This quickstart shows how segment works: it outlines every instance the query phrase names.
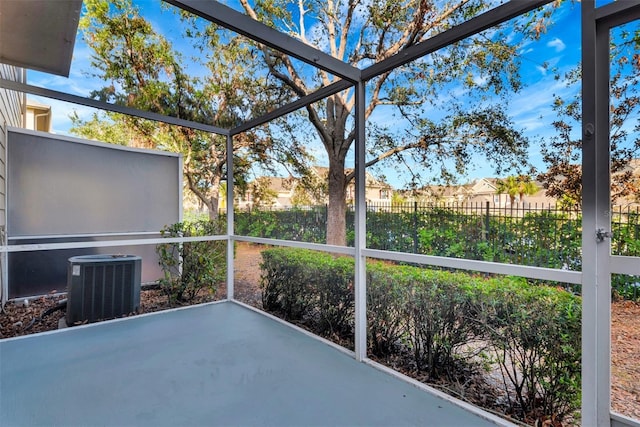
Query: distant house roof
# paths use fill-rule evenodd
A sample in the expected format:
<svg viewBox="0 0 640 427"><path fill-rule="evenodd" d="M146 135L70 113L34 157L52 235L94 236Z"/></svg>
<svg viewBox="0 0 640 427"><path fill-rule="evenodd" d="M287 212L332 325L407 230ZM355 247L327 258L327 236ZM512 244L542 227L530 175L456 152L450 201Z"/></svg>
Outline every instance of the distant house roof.
<svg viewBox="0 0 640 427"><path fill-rule="evenodd" d="M262 178L268 180L269 184L269 189L274 191L280 193L290 192L292 188L294 181L292 178L274 177L264 177Z"/></svg>

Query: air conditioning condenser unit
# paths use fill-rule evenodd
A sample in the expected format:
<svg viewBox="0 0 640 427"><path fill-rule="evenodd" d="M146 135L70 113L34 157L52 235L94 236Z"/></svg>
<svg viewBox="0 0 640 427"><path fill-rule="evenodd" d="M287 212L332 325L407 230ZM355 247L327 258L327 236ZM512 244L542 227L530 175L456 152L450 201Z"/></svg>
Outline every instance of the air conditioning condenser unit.
<svg viewBox="0 0 640 427"><path fill-rule="evenodd" d="M140 309L141 257L130 255L87 255L72 257L68 259L66 322L68 326L125 316Z"/></svg>

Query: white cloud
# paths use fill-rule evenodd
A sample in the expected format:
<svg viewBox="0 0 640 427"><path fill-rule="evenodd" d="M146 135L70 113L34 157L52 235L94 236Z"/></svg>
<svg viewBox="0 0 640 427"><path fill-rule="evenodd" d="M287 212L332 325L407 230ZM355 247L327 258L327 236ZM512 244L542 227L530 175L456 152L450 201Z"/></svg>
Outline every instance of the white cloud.
<svg viewBox="0 0 640 427"><path fill-rule="evenodd" d="M556 37L547 43L547 46L555 49L556 52L560 52L564 50L566 47L565 43L563 41Z"/></svg>
<svg viewBox="0 0 640 427"><path fill-rule="evenodd" d="M475 84L479 86L483 86L488 82L488 78L487 76L475 75L473 78L474 85Z"/></svg>

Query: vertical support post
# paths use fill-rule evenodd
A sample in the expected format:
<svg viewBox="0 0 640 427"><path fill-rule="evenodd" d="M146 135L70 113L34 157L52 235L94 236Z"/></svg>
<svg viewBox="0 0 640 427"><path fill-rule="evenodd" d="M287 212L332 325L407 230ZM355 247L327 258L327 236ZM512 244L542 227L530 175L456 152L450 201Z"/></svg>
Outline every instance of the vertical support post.
<svg viewBox="0 0 640 427"><path fill-rule="evenodd" d="M417 201L418 200L414 201L413 218L413 238L414 242L413 253L417 254L418 252L419 245L418 236L418 220L417 216L418 212L418 203Z"/></svg>
<svg viewBox="0 0 640 427"><path fill-rule="evenodd" d="M582 108L583 114L582 133L583 137L582 152L583 247L582 280L583 307L582 312L582 425L610 426L610 285L611 281L609 261L611 244L609 239L598 239L596 234L598 229L611 230L610 206L609 133L609 29L597 26L594 0L583 0L582 5Z"/></svg>
<svg viewBox="0 0 640 427"><path fill-rule="evenodd" d="M485 209L483 237L485 241L489 241L490 220L490 202L486 201Z"/></svg>
<svg viewBox="0 0 640 427"><path fill-rule="evenodd" d="M356 178L355 187L356 191L355 204L355 318L355 354L356 360L361 361L367 358L367 347L366 286L366 260L361 252L366 246L366 198L365 194L366 174L365 120L365 93L366 87L364 82L360 81L355 87L356 96L355 113L356 138L355 143L355 162Z"/></svg>
<svg viewBox="0 0 640 427"><path fill-rule="evenodd" d="M4 311L4 306L9 299L9 252L3 251L0 255L0 311ZM6 197L9 191L9 185L7 180L8 168L5 166L4 187L2 190L4 193L4 214L5 221L2 225L2 231L0 234L0 245L6 249L9 244L9 226L8 222L9 202ZM3 158L7 163L9 156L9 127L6 121L4 123L4 149ZM180 181L178 188L182 191L182 160L178 173ZM182 222L182 193L180 195L180 219ZM23 69L23 78L26 83L27 71ZM26 94L24 94L25 104L25 113L26 111ZM26 113L23 115L26 117Z"/></svg>
<svg viewBox="0 0 640 427"><path fill-rule="evenodd" d="M227 180L226 197L227 235L227 299L234 300L234 246L235 242L233 238L234 232L234 179L233 156L233 135L227 135L226 149L227 155Z"/></svg>

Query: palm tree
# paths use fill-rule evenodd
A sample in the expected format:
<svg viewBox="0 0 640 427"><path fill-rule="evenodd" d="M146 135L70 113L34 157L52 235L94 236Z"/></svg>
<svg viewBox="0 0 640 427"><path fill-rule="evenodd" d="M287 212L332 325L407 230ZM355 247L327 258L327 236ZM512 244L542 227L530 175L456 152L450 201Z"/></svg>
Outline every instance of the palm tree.
<svg viewBox="0 0 640 427"><path fill-rule="evenodd" d="M538 186L532 181L531 177L524 175L517 176L509 176L503 180L498 178L497 183L497 188L496 190L498 194L508 194L510 199L510 205L514 205L516 194L519 198L520 202L524 202L524 195L532 195L538 192L539 190Z"/></svg>
<svg viewBox="0 0 640 427"><path fill-rule="evenodd" d="M539 191L539 187L533 182L529 176L523 175L518 176L519 181L518 192L520 198L520 202L524 202L524 196L527 195L527 196L535 194Z"/></svg>
<svg viewBox="0 0 640 427"><path fill-rule="evenodd" d="M518 183L515 176L510 176L505 179L498 179L496 185L497 183L496 190L497 194L508 194L510 201L510 205L513 206L515 199L516 195L519 194L518 187Z"/></svg>

